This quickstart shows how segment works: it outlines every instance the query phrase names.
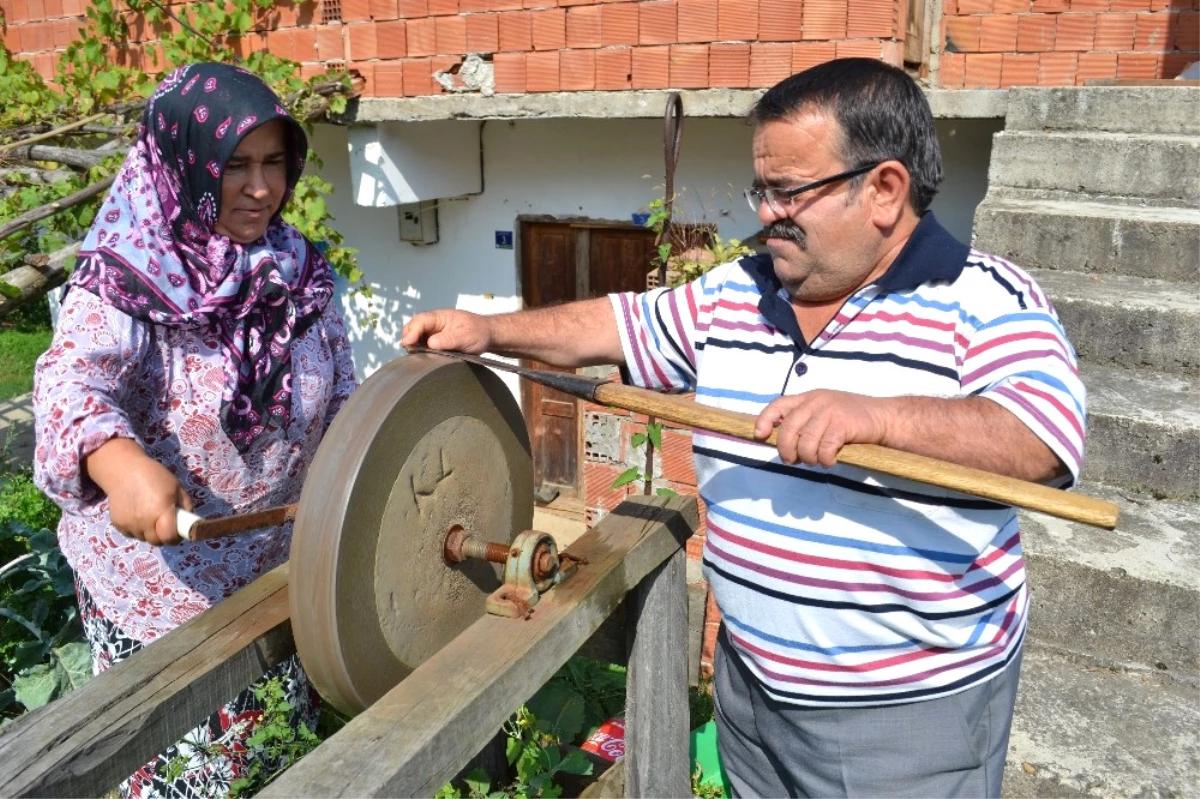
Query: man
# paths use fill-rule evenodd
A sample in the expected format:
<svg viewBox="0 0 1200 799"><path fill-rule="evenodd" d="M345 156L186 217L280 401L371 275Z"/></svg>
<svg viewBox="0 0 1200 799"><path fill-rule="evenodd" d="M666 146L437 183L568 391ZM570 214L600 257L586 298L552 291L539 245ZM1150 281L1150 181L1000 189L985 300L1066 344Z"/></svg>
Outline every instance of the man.
<svg viewBox="0 0 1200 799"><path fill-rule="evenodd" d="M769 254L721 266L687 286L486 318L449 310L417 315L405 329L402 344L533 357L559 366L624 363L632 383L670 391L695 390L697 402L759 415L755 433L764 439L778 427L778 450L697 431L693 439L700 493L708 506L704 566L723 618L714 669L720 753L735 792L739 796L999 796L1029 604L1017 520L1012 508L836 463L845 442L880 444L1028 480L1067 486L1078 476L1084 437L1084 390L1077 377L1075 357L1044 294L1021 269L956 242L926 210L942 178L932 114L919 88L902 71L873 60L845 58L788 78L765 93L753 112L755 185L745 192L764 226Z"/></svg>

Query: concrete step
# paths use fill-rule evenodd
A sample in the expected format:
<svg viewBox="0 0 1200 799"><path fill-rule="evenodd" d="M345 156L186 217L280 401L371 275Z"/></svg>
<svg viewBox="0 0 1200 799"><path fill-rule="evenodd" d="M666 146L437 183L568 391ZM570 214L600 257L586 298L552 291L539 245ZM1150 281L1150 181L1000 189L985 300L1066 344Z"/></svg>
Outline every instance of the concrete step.
<svg viewBox="0 0 1200 799"><path fill-rule="evenodd" d="M1113 664L1159 670L1182 680L1200 683L1200 540L1200 503L1160 499L1104 486L1084 484L1082 492L1118 503L1121 513L1116 530L1110 531L1021 510L1021 528L1031 594L1030 635L1036 641Z"/></svg>
<svg viewBox="0 0 1200 799"><path fill-rule="evenodd" d="M1200 691L1160 673L1106 667L1031 643L1026 645L1002 794L1007 799L1022 797L1190 797L1200 794Z"/></svg>
<svg viewBox="0 0 1200 799"><path fill-rule="evenodd" d="M1055 133L1004 130L994 136L989 173L989 186L1068 191L1096 195L1164 200L1186 206L1200 204L1200 137L1168 134L1084 133L1077 132Z"/></svg>
<svg viewBox="0 0 1200 799"><path fill-rule="evenodd" d="M1102 275L1121 274L1200 285L1200 208L1147 207L1074 200L1052 200L1006 197L990 192L975 212L974 247L1003 257L1025 268L1063 270Z"/></svg>
<svg viewBox="0 0 1200 799"><path fill-rule="evenodd" d="M1082 87L1009 89L1006 117L1006 130L1053 131L1071 130L1128 133L1156 133L1200 135L1200 88L1192 86L1157 86L1153 87Z"/></svg>
<svg viewBox="0 0 1200 799"><path fill-rule="evenodd" d="M1200 300L1195 286L1119 275L1098 276L1070 271L1029 270L1051 299L1069 337L1081 359L1103 365L1118 365L1131 369L1151 369L1193 376L1200 374Z"/></svg>
<svg viewBox="0 0 1200 799"><path fill-rule="evenodd" d="M1161 498L1200 499L1200 380L1158 372L1137 372L1085 362L1080 370L1088 392L1088 435L1085 454L1084 480L1123 487Z"/></svg>

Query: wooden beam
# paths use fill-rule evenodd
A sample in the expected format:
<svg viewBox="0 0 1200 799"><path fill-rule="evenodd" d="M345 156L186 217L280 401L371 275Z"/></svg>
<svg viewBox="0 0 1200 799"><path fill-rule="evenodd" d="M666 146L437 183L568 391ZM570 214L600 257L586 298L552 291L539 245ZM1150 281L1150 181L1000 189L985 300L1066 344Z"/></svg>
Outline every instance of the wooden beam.
<svg viewBox="0 0 1200 799"><path fill-rule="evenodd" d="M18 289L19 295L11 297L0 292L0 316L41 297L47 292L65 282L69 274L66 264L73 262L81 247L81 242L76 242L58 250L46 257L46 263L41 265L21 264L0 277L0 281Z"/></svg>
<svg viewBox="0 0 1200 799"><path fill-rule="evenodd" d="M626 784L626 795L652 799L690 796L688 677L687 673L688 605L686 578L686 552L681 549L642 581L631 595L627 630L629 635L629 663L626 694Z"/></svg>
<svg viewBox="0 0 1200 799"><path fill-rule="evenodd" d="M507 718L560 668L643 579L680 550L698 525L698 509L693 497L645 497L624 503L569 548L571 554L589 559L576 574L543 597L527 621L486 615L444 647L390 692L259 793L258 797L327 796L431 796L497 732ZM688 757L686 738L680 756Z"/></svg>
<svg viewBox="0 0 1200 799"><path fill-rule="evenodd" d="M295 652L288 615L287 570L286 564L93 679L87 686L19 719L0 735L0 796L90 797L104 794L247 687L263 673Z"/></svg>

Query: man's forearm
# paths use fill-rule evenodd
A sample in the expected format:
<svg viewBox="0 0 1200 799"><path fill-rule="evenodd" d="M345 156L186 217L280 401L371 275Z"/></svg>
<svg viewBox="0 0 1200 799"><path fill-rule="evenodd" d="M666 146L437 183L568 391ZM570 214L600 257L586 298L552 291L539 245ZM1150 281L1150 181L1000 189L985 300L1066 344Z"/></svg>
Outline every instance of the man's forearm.
<svg viewBox="0 0 1200 799"><path fill-rule="evenodd" d="M882 445L1025 480L1044 483L1067 472L1066 467L1047 445L1013 414L1000 405L985 398L946 399L923 397L897 397L884 400L888 411L885 437Z"/></svg>
<svg viewBox="0 0 1200 799"><path fill-rule="evenodd" d="M602 297L560 305L488 317L491 335L491 351L501 355L538 360L555 366L568 367L602 364L624 364L624 359L612 306L608 298Z"/></svg>

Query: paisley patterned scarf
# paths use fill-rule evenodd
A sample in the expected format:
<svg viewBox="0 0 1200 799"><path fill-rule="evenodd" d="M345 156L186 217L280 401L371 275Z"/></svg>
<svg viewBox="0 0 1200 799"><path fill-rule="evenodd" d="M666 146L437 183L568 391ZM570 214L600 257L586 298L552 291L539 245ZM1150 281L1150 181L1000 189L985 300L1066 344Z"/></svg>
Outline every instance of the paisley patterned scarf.
<svg viewBox="0 0 1200 799"><path fill-rule="evenodd" d="M230 366L222 399L222 427L241 452L262 434L287 425L292 405L290 346L324 311L333 294L332 270L310 241L279 217L304 168L308 138L271 90L251 72L228 64L204 63L175 69L162 81L147 104L138 137L84 240L71 282L132 317L166 327L209 329L217 334ZM260 125L282 119L288 144L287 191L264 236L249 244L239 244L213 230L220 212L222 170L242 140Z"/></svg>

